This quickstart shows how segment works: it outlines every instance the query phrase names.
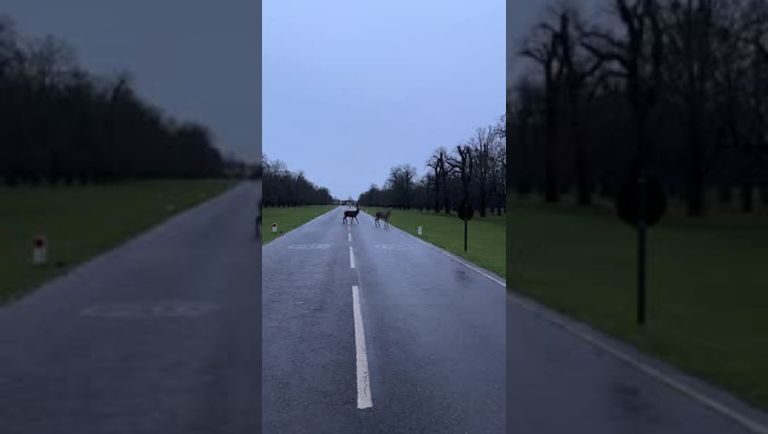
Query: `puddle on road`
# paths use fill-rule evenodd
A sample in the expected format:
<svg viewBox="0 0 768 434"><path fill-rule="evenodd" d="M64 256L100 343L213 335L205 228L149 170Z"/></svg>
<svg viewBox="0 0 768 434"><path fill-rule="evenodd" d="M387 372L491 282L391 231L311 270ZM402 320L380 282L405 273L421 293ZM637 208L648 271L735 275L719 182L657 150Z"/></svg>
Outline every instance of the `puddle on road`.
<svg viewBox="0 0 768 434"><path fill-rule="evenodd" d="M136 318L134 319L147 318L180 317L195 317L204 315L210 313L219 307L215 304L200 302L169 302L165 303L143 304L108 304L91 306L81 311L82 315L89 316L113 318Z"/></svg>

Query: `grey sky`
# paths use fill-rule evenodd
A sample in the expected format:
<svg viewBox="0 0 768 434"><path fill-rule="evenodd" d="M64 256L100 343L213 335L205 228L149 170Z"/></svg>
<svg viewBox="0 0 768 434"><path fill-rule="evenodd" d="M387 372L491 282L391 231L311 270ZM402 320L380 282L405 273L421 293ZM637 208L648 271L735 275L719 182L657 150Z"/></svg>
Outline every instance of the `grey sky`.
<svg viewBox="0 0 768 434"><path fill-rule="evenodd" d="M329 188L336 197L356 197L374 183L381 186L393 165L410 163L424 174L424 164L433 149L441 144L452 148L471 135L477 127L494 123L505 111L505 0L393 0L385 2L368 2L356 0L264 0L263 8L263 148L268 157L285 161L291 170L303 170L309 179Z"/></svg>
<svg viewBox="0 0 768 434"><path fill-rule="evenodd" d="M222 151L253 160L259 156L257 119L259 104L258 84L259 64L257 46L259 33L258 0L229 0L222 2L203 0L3 0L0 11L16 19L21 34L35 37L50 34L64 38L77 49L82 64L92 71L109 74L119 69L127 69L134 75L137 91L149 101L177 119L198 121L210 127Z"/></svg>

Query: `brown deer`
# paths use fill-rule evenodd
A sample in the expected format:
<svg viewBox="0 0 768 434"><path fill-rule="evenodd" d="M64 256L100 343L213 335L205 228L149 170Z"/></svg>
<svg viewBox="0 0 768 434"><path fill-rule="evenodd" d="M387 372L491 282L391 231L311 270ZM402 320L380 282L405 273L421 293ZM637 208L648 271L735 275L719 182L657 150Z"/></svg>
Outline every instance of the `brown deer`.
<svg viewBox="0 0 768 434"><path fill-rule="evenodd" d="M355 211L344 211L343 223L346 223L348 218L350 219L350 224L353 220L358 222L359 225L359 219L358 221L357 216L359 213L359 204L356 204L356 208Z"/></svg>
<svg viewBox="0 0 768 434"><path fill-rule="evenodd" d="M391 208L389 208L386 212L380 211L376 213L375 218L375 223L376 227L380 227L380 223L378 222L383 219L385 223L385 227L388 227L388 220L391 214Z"/></svg>

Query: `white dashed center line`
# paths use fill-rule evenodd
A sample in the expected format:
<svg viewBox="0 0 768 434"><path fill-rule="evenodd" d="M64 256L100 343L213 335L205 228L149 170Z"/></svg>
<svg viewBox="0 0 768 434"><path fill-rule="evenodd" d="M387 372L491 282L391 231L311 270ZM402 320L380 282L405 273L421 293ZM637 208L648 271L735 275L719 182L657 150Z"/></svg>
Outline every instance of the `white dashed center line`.
<svg viewBox="0 0 768 434"><path fill-rule="evenodd" d="M370 386L369 371L366 349L365 336L359 297L359 291L358 286L352 286L353 298L353 303L355 334L356 357L357 375L357 395L358 401L357 405L358 409L367 409L373 406Z"/></svg>

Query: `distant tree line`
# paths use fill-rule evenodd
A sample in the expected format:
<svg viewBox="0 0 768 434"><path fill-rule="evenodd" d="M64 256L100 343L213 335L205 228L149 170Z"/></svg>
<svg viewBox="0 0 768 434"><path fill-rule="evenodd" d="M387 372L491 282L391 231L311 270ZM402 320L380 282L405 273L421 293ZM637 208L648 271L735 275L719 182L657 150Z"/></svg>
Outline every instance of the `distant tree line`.
<svg viewBox="0 0 768 434"><path fill-rule="evenodd" d="M273 206L329 205L335 203L334 199L327 188L317 186L307 179L303 172L293 172L288 169L285 163L279 160L269 160L266 155L262 155L261 165L259 171L262 181L262 200L264 206Z"/></svg>
<svg viewBox="0 0 768 434"><path fill-rule="evenodd" d="M68 44L50 35L37 40L19 37L12 19L0 15L0 181L11 185L41 183L89 183L131 178L186 178L217 177L223 175L223 158L212 143L213 139L207 127L191 122L178 122L141 99L132 88L130 77L125 73L112 77L102 77L91 74L80 66L74 51Z"/></svg>
<svg viewBox="0 0 768 434"><path fill-rule="evenodd" d="M478 128L473 136L452 148L438 147L426 161L425 166L428 170L424 176L419 177L416 168L409 164L393 167L388 178L382 187L374 185L359 197L360 204L370 206L384 206L405 209L417 208L449 213L456 210L461 203L471 203L479 212L480 216L485 217L488 210L494 210L500 216L506 206L507 166L506 145L506 124L503 116L496 125Z"/></svg>
<svg viewBox="0 0 768 434"><path fill-rule="evenodd" d="M742 211L752 212L757 191L768 202L768 5L766 0L602 0L599 6L606 12L588 19L575 1L553 1L522 43L518 54L531 68L508 91L508 117L511 140L510 181L518 194L540 193L548 202L558 202L569 192L580 205L590 205L596 196L613 199L620 184L629 177L654 176L662 180L671 196L684 202L689 216L704 215L711 199L729 203L738 200Z"/></svg>

